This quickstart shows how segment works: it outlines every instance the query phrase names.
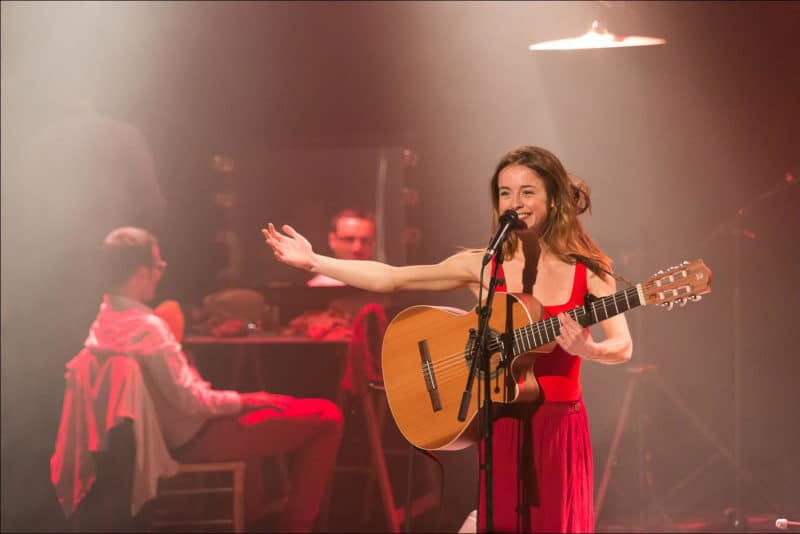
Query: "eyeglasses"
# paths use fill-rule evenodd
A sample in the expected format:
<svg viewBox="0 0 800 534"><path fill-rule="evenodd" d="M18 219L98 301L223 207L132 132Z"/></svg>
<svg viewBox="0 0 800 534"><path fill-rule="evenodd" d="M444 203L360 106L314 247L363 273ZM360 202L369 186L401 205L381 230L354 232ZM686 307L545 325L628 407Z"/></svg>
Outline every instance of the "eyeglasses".
<svg viewBox="0 0 800 534"><path fill-rule="evenodd" d="M349 236L338 236L337 234L336 239L349 244L353 244L357 242L364 244L368 244L373 242L373 237Z"/></svg>

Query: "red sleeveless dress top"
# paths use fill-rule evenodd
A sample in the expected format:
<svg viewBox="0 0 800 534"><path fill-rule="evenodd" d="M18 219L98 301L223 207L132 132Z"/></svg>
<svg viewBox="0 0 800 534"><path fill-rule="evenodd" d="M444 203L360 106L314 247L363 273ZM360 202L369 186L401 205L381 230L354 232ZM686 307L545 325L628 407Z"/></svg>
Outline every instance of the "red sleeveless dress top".
<svg viewBox="0 0 800 534"><path fill-rule="evenodd" d="M557 345L551 353L544 353L537 358L534 365L534 371L544 394L544 401L575 401L581 398L580 366L581 362L581 357L566 352L561 346ZM542 319L551 317L584 304L584 299L588 291L586 265L576 261L571 295L566 303L544 307L544 315ZM497 292L506 292L507 288L502 263L497 271L502 283L497 286ZM493 257L492 267L496 261Z"/></svg>

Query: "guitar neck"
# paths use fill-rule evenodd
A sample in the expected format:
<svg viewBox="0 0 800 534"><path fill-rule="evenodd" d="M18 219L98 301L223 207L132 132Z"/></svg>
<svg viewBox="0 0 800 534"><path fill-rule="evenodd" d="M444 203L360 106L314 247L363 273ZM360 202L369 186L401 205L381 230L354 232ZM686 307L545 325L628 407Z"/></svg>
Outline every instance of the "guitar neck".
<svg viewBox="0 0 800 534"><path fill-rule="evenodd" d="M644 304L645 300L640 283L614 294L599 298L586 305L577 307L566 313L585 328ZM557 317L551 317L514 330L513 343L513 352L515 356L555 341L560 332L560 324Z"/></svg>

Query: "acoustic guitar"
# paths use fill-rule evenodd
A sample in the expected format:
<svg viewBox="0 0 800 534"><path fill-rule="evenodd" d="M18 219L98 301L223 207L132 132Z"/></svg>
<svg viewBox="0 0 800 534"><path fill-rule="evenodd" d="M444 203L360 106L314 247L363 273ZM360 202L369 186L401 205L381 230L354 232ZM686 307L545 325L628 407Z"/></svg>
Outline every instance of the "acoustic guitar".
<svg viewBox="0 0 800 534"><path fill-rule="evenodd" d="M405 438L419 448L431 450L461 449L475 441L473 420L478 411L477 391L484 388L476 380L466 419L462 422L457 417L469 374L476 344L477 316L475 312L428 306L412 306L399 313L387 327L382 348L382 367L387 400L398 427ZM534 402L540 397L541 391L533 371L535 359L553 351L561 327L557 317L542 318L544 309L532 296L496 293L489 323L488 350L491 354L490 375L493 402ZM567 313L584 328L642 305L659 305L668 309L700 299L702 295L711 291L711 273L702 260L698 259L657 273L644 282L604 297L593 299ZM476 378L484 379L482 371Z"/></svg>

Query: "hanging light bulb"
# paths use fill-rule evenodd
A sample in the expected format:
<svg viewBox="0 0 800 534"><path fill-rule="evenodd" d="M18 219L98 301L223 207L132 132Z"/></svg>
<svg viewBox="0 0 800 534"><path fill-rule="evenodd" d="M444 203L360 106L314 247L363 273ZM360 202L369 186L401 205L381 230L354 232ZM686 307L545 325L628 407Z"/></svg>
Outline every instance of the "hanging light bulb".
<svg viewBox="0 0 800 534"><path fill-rule="evenodd" d="M568 50L609 48L656 45L665 44L666 40L662 38L639 36L619 36L609 32L595 20L589 31L578 37L547 41L529 45L529 50L535 51L540 50Z"/></svg>

